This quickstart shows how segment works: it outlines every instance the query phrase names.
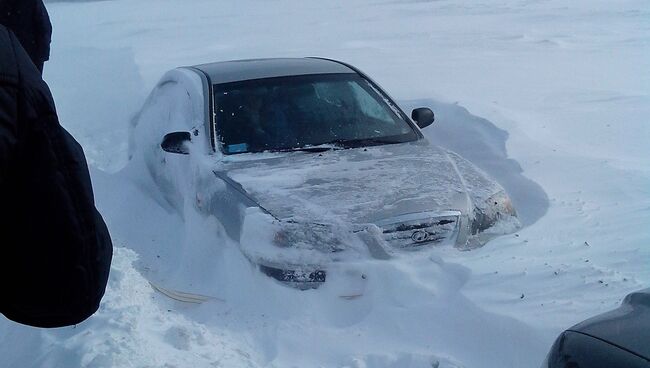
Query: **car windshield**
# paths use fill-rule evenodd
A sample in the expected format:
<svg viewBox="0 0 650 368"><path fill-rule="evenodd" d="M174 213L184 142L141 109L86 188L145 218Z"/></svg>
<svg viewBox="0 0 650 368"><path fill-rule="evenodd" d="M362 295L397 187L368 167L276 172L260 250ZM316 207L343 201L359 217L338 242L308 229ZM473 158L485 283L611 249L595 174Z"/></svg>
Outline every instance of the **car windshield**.
<svg viewBox="0 0 650 368"><path fill-rule="evenodd" d="M385 96L367 80L356 74L348 73L298 76L262 79L214 85L214 98L217 132L222 150L226 154L269 151L284 151L322 148L326 145L345 147L355 147L406 142L418 139L417 133Z"/></svg>

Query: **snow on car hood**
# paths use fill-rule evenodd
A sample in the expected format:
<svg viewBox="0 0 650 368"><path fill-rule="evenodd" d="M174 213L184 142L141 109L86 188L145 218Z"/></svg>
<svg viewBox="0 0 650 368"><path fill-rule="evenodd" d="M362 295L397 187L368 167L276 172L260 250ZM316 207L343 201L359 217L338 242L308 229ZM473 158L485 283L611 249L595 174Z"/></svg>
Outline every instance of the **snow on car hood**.
<svg viewBox="0 0 650 368"><path fill-rule="evenodd" d="M278 219L302 222L315 222L332 220L350 223L374 223L383 219L409 213L455 209L467 211L467 191L472 201L484 200L502 188L488 178L471 164L458 156L430 144L425 139L416 142L350 149L333 150L320 153L300 152L269 154L250 154L230 156L223 163L222 172L244 189L248 196Z"/></svg>

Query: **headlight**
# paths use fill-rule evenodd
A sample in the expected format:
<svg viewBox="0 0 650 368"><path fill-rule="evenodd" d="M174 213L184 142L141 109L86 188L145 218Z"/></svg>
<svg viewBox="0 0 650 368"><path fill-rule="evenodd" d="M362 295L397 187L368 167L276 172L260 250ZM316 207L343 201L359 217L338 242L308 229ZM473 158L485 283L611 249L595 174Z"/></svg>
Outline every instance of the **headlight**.
<svg viewBox="0 0 650 368"><path fill-rule="evenodd" d="M508 195L503 191L499 191L491 196L480 205L477 205L474 211L474 218L472 222L471 229L471 234L477 234L491 227L501 220L509 219L510 225L505 233L512 231L520 226L519 222L516 218L516 212Z"/></svg>
<svg viewBox="0 0 650 368"><path fill-rule="evenodd" d="M486 201L486 210L493 210L497 218L504 215L516 216L516 212L509 196L503 190L489 197Z"/></svg>

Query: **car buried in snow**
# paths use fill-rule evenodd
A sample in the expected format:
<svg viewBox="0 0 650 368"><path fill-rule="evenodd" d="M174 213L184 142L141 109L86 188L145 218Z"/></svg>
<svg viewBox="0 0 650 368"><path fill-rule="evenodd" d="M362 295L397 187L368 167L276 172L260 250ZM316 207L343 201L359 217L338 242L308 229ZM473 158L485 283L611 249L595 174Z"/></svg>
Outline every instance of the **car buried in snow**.
<svg viewBox="0 0 650 368"><path fill-rule="evenodd" d="M218 62L174 69L166 74L156 86L134 120L131 156L140 158L168 201L183 212L189 207L217 219L226 234L239 245L244 255L264 273L280 281L302 288L316 287L326 280L329 270L342 263L362 259L389 259L393 256L438 245L452 245L462 249L477 247L504 229L515 230L518 225L515 211L508 196L500 185L459 155L431 144L420 131L434 122L434 114L429 108L416 108L408 117L387 93L360 70L343 62L319 58L281 58Z"/></svg>

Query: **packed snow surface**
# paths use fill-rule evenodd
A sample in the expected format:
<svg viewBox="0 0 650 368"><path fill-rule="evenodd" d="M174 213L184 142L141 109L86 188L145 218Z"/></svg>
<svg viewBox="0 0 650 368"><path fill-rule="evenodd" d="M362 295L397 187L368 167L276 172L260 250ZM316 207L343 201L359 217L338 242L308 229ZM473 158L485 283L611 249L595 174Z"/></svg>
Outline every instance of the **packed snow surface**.
<svg viewBox="0 0 650 368"><path fill-rule="evenodd" d="M97 202L112 232L116 249L108 291L98 314L78 326L43 331L0 320L0 367L337 367L364 368L413 367L538 367L556 335L574 323L616 307L627 293L650 286L650 59L650 4L644 0L384 1L116 0L48 3L54 28L51 61L45 65L45 77L52 89L63 125L82 143L91 165ZM451 247L440 247L383 261L359 261L337 272L318 290L300 291L280 285L255 269L217 221L194 212L191 203L180 203L186 211L176 211L156 188L142 165L128 161L130 122L161 75L174 67L221 60L283 56L324 56L344 60L364 70L406 107L429 106L437 113L436 123L423 131L432 142L462 155L500 182L512 197L524 229L495 239L479 249L463 252ZM175 290L205 295L209 301L199 305L176 302L153 290L149 282ZM353 292L362 295L355 298L340 298Z"/></svg>

